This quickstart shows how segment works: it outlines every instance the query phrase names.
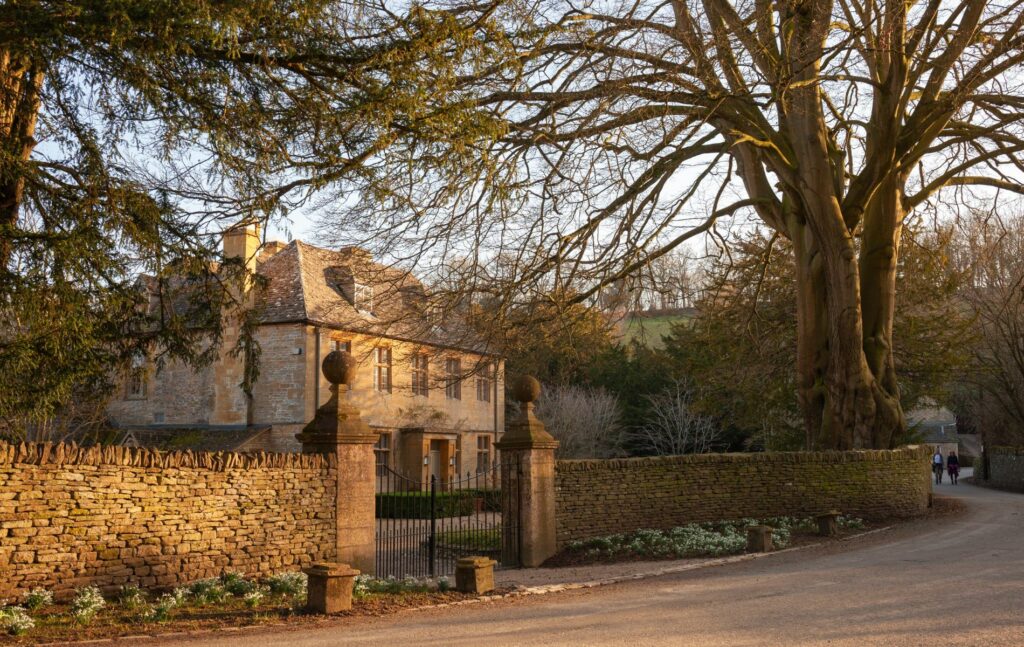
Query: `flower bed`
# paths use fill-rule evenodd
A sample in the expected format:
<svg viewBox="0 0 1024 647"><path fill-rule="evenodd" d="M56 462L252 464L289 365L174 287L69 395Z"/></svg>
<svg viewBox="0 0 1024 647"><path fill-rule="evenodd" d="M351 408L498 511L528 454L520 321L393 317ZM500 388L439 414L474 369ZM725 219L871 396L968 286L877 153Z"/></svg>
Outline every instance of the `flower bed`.
<svg viewBox="0 0 1024 647"><path fill-rule="evenodd" d="M159 594L144 591L134 586L125 586L114 596L105 597L94 587L79 589L71 602L56 604L47 590L35 589L16 604L0 603L0 644L48 642L57 643L132 635L166 633L285 622L315 622L320 617L303 613L306 595L306 577L301 572L277 574L258 582L236 573L226 573L219 578L202 580ZM462 600L473 596L452 591L447 579L378 579L361 575L355 584L353 610L342 615L381 615L406 608Z"/></svg>
<svg viewBox="0 0 1024 647"><path fill-rule="evenodd" d="M772 517L760 520L746 519L728 522L712 522L686 525L662 531L650 529L572 542L562 551L547 562L548 567L617 561L725 556L745 552L747 539L746 528L753 525L766 525L773 528L773 544L776 549L788 547L797 539L816 536L817 527L813 518ZM865 527L861 519L840 517L838 523L841 533Z"/></svg>

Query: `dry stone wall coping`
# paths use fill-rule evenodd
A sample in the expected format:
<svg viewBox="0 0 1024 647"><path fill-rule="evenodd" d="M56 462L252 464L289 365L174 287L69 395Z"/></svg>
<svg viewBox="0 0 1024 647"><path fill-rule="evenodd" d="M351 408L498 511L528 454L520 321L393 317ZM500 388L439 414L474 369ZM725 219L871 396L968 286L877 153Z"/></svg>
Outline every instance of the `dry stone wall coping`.
<svg viewBox="0 0 1024 647"><path fill-rule="evenodd" d="M244 453L226 452L162 451L156 449L115 446L79 446L73 443L25 443L13 444L0 441L0 465L26 464L31 465L87 465L91 466L110 465L151 468L190 468L223 471L231 469L291 468L314 469L334 465L337 459L332 455L265 452L261 451Z"/></svg>

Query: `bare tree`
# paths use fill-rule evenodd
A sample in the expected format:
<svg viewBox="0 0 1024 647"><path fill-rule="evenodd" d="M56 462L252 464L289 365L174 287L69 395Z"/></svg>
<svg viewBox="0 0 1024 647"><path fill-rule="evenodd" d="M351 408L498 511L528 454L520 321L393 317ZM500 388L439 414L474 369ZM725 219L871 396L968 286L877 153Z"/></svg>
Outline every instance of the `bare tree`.
<svg viewBox="0 0 1024 647"><path fill-rule="evenodd" d="M466 145L477 153L475 164L438 173L439 147L392 149L379 156L388 184L364 182L362 204L330 220L331 230L382 244L405 244L419 261L465 248L484 258L498 248L515 260L505 299L554 273L588 287L575 297L583 300L716 227L730 216L751 215L791 242L798 299L798 392L809 448L889 447L906 430L894 361L893 323L902 227L907 215L945 195L957 201L991 198L991 190L1021 192L1019 152L1024 149L1019 67L1024 58L1022 1L946 0L901 3L894 0L688 0L582 3L546 1L465 6L486 12L488 63L466 60L456 91L493 125L490 138Z"/></svg>
<svg viewBox="0 0 1024 647"><path fill-rule="evenodd" d="M964 374L958 396L961 413L967 413L988 443L1019 444L1024 441L1024 218L1016 216L1001 217L981 214L967 222L964 228L966 237L961 260L969 267L970 283L961 293L975 319L976 336L970 346L973 356L970 370Z"/></svg>
<svg viewBox="0 0 1024 647"><path fill-rule="evenodd" d="M560 443L557 453L559 458L608 458L622 455L623 430L620 423L620 413L617 401L612 395L602 389L588 388L575 385L563 386L545 386L536 407L536 414L544 423L547 429Z"/></svg>
<svg viewBox="0 0 1024 647"><path fill-rule="evenodd" d="M633 440L641 451L656 455L679 455L691 453L708 453L714 450L721 435L718 427L711 418L697 413L693 409L693 392L691 386L685 381L677 379L672 386L655 395L646 397L650 404L648 420L632 433Z"/></svg>

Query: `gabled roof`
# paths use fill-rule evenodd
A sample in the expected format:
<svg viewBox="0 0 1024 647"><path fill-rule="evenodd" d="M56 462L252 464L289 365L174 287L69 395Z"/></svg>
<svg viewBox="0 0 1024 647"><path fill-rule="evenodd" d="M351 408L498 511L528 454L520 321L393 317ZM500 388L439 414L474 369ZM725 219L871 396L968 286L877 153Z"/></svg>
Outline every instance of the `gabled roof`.
<svg viewBox="0 0 1024 647"><path fill-rule="evenodd" d="M257 303L263 323L302 322L341 330L486 353L478 339L454 325L441 327L430 320L423 285L411 273L374 262L368 252L358 248L324 249L296 240L258 262L257 273L267 280L267 286L259 292ZM365 298L372 291L372 299Z"/></svg>

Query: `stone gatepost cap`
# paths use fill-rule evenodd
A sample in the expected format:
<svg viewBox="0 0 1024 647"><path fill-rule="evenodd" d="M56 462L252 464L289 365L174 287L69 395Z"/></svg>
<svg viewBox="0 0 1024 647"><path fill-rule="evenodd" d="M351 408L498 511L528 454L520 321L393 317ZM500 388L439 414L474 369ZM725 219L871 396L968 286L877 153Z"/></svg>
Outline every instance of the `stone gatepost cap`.
<svg viewBox="0 0 1024 647"><path fill-rule="evenodd" d="M747 531L753 531L760 532L771 531L775 529L771 526L763 525L753 525L747 527Z"/></svg>
<svg viewBox="0 0 1024 647"><path fill-rule="evenodd" d="M329 562L316 562L307 567L302 569L302 572L310 576L333 577L344 577L349 576L354 577L362 574L359 570L352 568L349 564Z"/></svg>
<svg viewBox="0 0 1024 647"><path fill-rule="evenodd" d="M457 567L470 567L477 568L493 566L497 564L497 561L485 556L468 556L457 559Z"/></svg>
<svg viewBox="0 0 1024 647"><path fill-rule="evenodd" d="M351 385L355 378L357 363L354 357L349 352L338 350L333 350L324 359L321 366L323 374L331 384L338 385Z"/></svg>

